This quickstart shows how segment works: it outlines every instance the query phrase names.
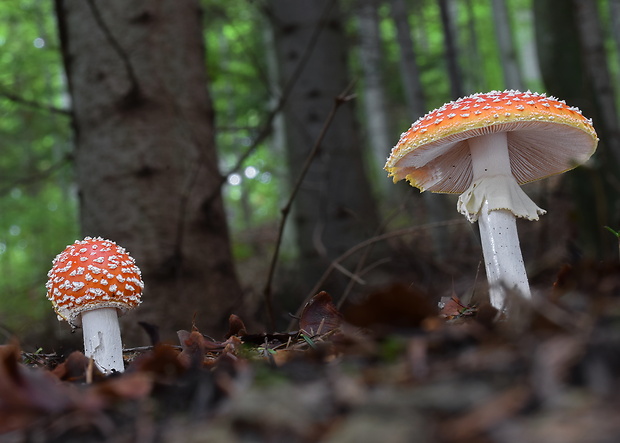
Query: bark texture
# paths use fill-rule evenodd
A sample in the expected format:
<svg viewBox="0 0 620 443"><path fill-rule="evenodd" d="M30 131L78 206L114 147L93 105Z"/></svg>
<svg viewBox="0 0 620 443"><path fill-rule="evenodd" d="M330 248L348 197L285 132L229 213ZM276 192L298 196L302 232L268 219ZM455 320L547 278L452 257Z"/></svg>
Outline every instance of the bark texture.
<svg viewBox="0 0 620 443"><path fill-rule="evenodd" d="M339 108L297 197L294 208L294 221L304 288L309 291L333 259L374 232L377 225L375 209L363 164L362 144L358 136L352 103L346 103ZM332 0L305 0L301 1L275 0L269 3L268 13L272 22L281 80L285 86L296 76L294 86L290 92L284 112L287 138L287 152L291 182L295 182L302 167L324 124L336 97L344 91L348 84L345 39L337 3ZM343 286L341 281L323 287L338 296ZM301 62L304 69L297 69Z"/></svg>
<svg viewBox="0 0 620 443"><path fill-rule="evenodd" d="M392 144L389 130L385 90L382 69L384 65L383 60L383 54L379 26L379 18L377 10L378 2L374 0L359 0L356 6L359 42L359 54L364 80L364 95L363 99L365 111L365 116L368 138L368 143L374 155L373 166L371 170L376 177L379 184L378 188L386 192L391 183L387 180L383 166L389 154Z"/></svg>
<svg viewBox="0 0 620 443"><path fill-rule="evenodd" d="M190 329L194 313L196 324L203 332L215 334L222 332L226 317L242 296L232 263L225 214L218 188L219 175L213 133L213 112L207 85L200 9L198 0L138 0L134 1L56 0L63 55L72 98L76 148L75 162L80 201L80 220L84 235L108 237L129 250L141 268L146 286L141 307L126 318L126 328L140 320L159 325L164 338L171 338L179 328ZM122 337L133 339L144 334L131 327Z"/></svg>

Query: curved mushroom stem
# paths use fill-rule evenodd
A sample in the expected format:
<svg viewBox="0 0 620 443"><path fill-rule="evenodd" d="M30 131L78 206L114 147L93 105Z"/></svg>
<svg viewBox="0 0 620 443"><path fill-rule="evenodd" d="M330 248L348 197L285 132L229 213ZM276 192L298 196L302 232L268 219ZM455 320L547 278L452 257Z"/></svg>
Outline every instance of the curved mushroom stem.
<svg viewBox="0 0 620 443"><path fill-rule="evenodd" d="M521 189L512 175L507 142L507 135L504 131L473 138L469 140L473 172L473 183L459 199L459 211L465 214L472 222L478 220L492 307L501 310L505 310L507 293L513 291L527 298L531 297L529 285L519 243L515 216L538 220L538 215L545 212L538 208Z"/></svg>
<svg viewBox="0 0 620 443"><path fill-rule="evenodd" d="M109 374L114 371L123 373L124 369L122 350L122 344L117 312L115 308L100 308L81 313L82 324L84 340L84 348L86 357L92 358L99 369L105 374Z"/></svg>

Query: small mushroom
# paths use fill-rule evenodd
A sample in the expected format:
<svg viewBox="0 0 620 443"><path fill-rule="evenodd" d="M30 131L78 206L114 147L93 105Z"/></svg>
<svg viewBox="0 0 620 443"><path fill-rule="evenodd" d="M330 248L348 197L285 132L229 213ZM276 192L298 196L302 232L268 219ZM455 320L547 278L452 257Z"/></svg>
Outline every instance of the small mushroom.
<svg viewBox="0 0 620 443"><path fill-rule="evenodd" d="M506 291L513 291L528 299L531 295L518 238L515 216L536 221L545 211L537 206L521 189L520 185L567 171L587 161L596 149L598 138L590 120L584 117L577 108L569 106L563 101L537 93L509 90L474 94L446 104L422 117L406 132L402 134L398 143L392 150L385 167L395 182L404 178L417 188L437 193L460 193L457 208L471 223L478 221L487 276L489 283L491 304L500 311L506 308Z"/></svg>
<svg viewBox="0 0 620 443"><path fill-rule="evenodd" d="M74 328L83 327L85 356L93 359L98 368L104 373L123 372L122 345L118 317L139 305L144 285L141 278L141 273L134 260L124 249L112 241L99 238L87 237L70 245L54 259L52 269L48 272L47 297L52 303L60 321L65 320Z"/></svg>

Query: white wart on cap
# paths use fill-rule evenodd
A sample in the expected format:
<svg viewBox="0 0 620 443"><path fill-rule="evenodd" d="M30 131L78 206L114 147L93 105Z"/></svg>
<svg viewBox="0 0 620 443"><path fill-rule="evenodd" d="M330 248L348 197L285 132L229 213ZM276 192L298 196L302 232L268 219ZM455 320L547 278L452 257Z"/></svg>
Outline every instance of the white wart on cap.
<svg viewBox="0 0 620 443"><path fill-rule="evenodd" d="M81 326L81 319L79 314L85 311L107 307L116 308L121 315L138 306L141 301L141 295L144 285L141 278L141 273L134 260L124 249L112 241L99 238L87 237L70 245L54 259L52 269L48 272L47 297L51 302L60 320L65 320L75 327Z"/></svg>
<svg viewBox="0 0 620 443"><path fill-rule="evenodd" d="M519 185L567 171L587 161L596 149L598 139L591 120L584 117L578 108L567 105L564 101L533 92L521 92L512 90L474 94L446 104L420 118L401 137L386 163L385 168L396 181L407 179L411 185L420 189L438 193L463 193L470 185L473 178L472 166L467 139L496 132L506 132L512 172Z"/></svg>

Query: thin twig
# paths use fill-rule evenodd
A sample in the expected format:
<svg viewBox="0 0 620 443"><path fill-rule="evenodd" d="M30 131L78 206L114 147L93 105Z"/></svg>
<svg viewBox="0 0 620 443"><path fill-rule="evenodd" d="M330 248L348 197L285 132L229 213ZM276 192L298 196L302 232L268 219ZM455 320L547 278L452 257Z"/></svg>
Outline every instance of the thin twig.
<svg viewBox="0 0 620 443"><path fill-rule="evenodd" d="M334 265L335 269L347 277L350 278L350 281L354 281L359 284L364 285L365 281L359 276L359 269L357 269L353 272L349 271L345 267L338 263L337 263L335 264Z"/></svg>
<svg viewBox="0 0 620 443"><path fill-rule="evenodd" d="M378 260L363 268L357 269L356 270L354 275L359 279L362 279L363 276L368 273L380 266L393 260L389 257L385 257L379 260ZM350 289L349 292L344 292L342 296L338 301L336 305L337 309L341 308L347 299L350 292ZM354 280L351 278L351 287Z"/></svg>
<svg viewBox="0 0 620 443"><path fill-rule="evenodd" d="M349 95L354 83L350 83L347 87L334 101L333 105L313 146L305 161L303 166L286 204L281 210L282 217L280 223L274 253L270 264L267 281L263 292L267 313L271 328L275 329L275 323L272 302L272 284L281 245L283 238L284 229L294 200L309 169L335 116L340 106L348 101L353 97Z"/></svg>
<svg viewBox="0 0 620 443"><path fill-rule="evenodd" d="M450 220L430 223L385 233L368 239L350 248L341 255L332 261L330 265L323 274L317 283L308 294L300 306L289 324L289 330L292 330L298 318L300 317L302 309L319 290L326 280L336 267L335 264L340 263L358 251L367 247L375 243L383 241L392 238L414 233L422 230L453 225L462 224L467 221L462 218Z"/></svg>
<svg viewBox="0 0 620 443"><path fill-rule="evenodd" d="M65 116L71 116L71 110L56 107L46 104L31 100L29 100L15 94L8 92L2 88L3 89L0 93L0 97L3 97L8 100L12 102L38 110L44 111Z"/></svg>
<svg viewBox="0 0 620 443"><path fill-rule="evenodd" d="M358 261L356 268L353 274L357 276L360 275L360 272L364 265L372 249L372 245L369 245L364 251L362 255ZM339 308L343 305L356 282L356 279L351 278L348 283L338 303L337 307ZM379 233L383 231L393 217L401 211L399 210L394 210L380 225L375 232L375 235L379 235Z"/></svg>

